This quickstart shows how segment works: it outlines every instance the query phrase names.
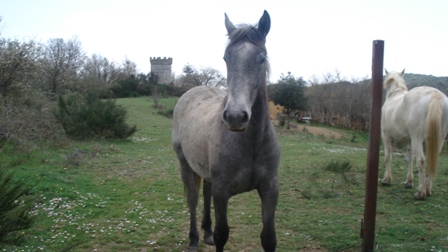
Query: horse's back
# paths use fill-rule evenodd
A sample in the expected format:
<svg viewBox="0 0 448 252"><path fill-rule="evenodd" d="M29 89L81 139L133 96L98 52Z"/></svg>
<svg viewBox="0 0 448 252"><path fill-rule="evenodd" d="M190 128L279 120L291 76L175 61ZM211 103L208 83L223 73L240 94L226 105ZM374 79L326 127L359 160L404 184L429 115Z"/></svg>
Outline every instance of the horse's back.
<svg viewBox="0 0 448 252"><path fill-rule="evenodd" d="M182 120L194 120L191 118L201 117L202 119L206 115L214 114L219 107L226 96L226 92L216 88L204 86L199 86L189 90L184 94L180 98L177 102L173 114L173 119L175 122L172 124L175 125L177 121ZM183 116L188 115L188 118Z"/></svg>
<svg viewBox="0 0 448 252"><path fill-rule="evenodd" d="M446 134L448 130L448 98L440 91L432 87L425 86L421 86L412 89L404 95L399 95L386 101L383 107L382 114L382 127L384 132L385 132L397 140L409 140L413 137L422 141L425 137L426 119L429 112L430 104L432 102L440 102L442 114L440 115L442 118L442 134Z"/></svg>

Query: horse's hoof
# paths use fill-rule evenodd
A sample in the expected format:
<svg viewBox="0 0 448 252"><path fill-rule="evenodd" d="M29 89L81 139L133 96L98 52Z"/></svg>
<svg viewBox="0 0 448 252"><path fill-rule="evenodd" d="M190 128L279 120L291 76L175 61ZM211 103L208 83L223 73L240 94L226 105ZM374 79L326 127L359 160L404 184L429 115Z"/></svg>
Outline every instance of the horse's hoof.
<svg viewBox="0 0 448 252"><path fill-rule="evenodd" d="M188 252L199 252L199 248L196 246L189 246L188 248Z"/></svg>
<svg viewBox="0 0 448 252"><path fill-rule="evenodd" d="M404 188L409 188L407 189L412 188L413 188L413 183L411 182L405 182L404 184Z"/></svg>
<svg viewBox="0 0 448 252"><path fill-rule="evenodd" d="M204 243L208 245L215 245L214 241L212 236L207 236L209 237L204 237Z"/></svg>
<svg viewBox="0 0 448 252"><path fill-rule="evenodd" d="M383 178L381 181L381 184L385 186L390 186L391 184L391 183L390 179Z"/></svg>
<svg viewBox="0 0 448 252"><path fill-rule="evenodd" d="M424 200L426 196L427 195L422 194L421 192L417 192L414 196L415 199L418 200Z"/></svg>

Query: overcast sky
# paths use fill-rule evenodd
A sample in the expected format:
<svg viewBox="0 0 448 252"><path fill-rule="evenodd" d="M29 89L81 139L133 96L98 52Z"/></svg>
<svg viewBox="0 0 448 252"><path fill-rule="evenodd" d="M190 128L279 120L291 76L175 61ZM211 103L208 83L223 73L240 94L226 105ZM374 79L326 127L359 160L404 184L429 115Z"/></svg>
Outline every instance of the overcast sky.
<svg viewBox="0 0 448 252"><path fill-rule="evenodd" d="M267 48L272 70L271 81L277 81L281 73L289 72L308 81L313 75L320 76L325 73L338 71L348 79L370 77L372 60L372 41L385 40L384 65L386 69L401 71L404 67L408 73L430 74L437 76L448 76L448 0L376 0L372 1L352 0L312 0L292 1L280 0L270 1L218 0L214 1L188 0L78 0L74 1L60 0L0 0L1 31L3 37L22 40L33 39L46 43L51 37L69 39L76 35L88 55L97 54L121 63L126 57L137 64L138 70L146 73L150 71L149 57L173 57L173 71L178 75L182 74L182 67L188 63L196 67L214 67L226 75L225 63L222 59L227 40L224 22L224 12L235 24L242 23L256 24L265 9L271 15L271 30L267 38Z"/></svg>

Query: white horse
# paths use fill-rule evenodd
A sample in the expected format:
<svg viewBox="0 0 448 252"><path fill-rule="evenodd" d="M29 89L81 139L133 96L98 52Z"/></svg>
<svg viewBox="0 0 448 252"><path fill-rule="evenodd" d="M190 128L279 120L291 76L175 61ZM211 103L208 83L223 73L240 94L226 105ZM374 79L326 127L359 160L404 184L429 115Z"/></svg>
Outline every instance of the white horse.
<svg viewBox="0 0 448 252"><path fill-rule="evenodd" d="M408 168L407 178L404 184L406 188L413 188L413 160L415 155L419 174L419 182L418 191L415 195L415 199L422 200L427 196L432 195L432 184L435 178L438 156L443 146L443 142L448 130L448 98L443 93L436 89L431 87L425 86L416 87L409 91L403 78L404 70L400 73L396 72L388 72L386 69L386 76L384 82L384 87L386 90L386 99L382 107L382 115L381 124L382 138L384 146L386 169L382 184L389 185L391 182L391 152L392 140L399 142L403 142L408 144L407 152ZM425 157L423 151L423 143L426 144L428 175L426 179L425 170Z"/></svg>

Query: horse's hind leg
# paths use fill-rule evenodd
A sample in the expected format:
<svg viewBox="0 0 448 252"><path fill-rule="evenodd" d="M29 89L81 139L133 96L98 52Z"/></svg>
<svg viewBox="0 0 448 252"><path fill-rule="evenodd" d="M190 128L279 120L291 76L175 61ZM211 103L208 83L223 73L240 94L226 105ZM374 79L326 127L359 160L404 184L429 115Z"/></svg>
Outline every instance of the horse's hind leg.
<svg viewBox="0 0 448 252"><path fill-rule="evenodd" d="M198 196L197 181L198 177L190 168L190 172L182 171L182 178L185 187L188 206L190 214L190 230L189 235L190 241L189 248L189 252L198 251L198 247L199 235L197 227L196 210L198 202Z"/></svg>
<svg viewBox="0 0 448 252"><path fill-rule="evenodd" d="M180 147L176 148L176 146L174 146L180 164L181 172L181 177L184 184L184 188L186 193L186 198L190 214L190 226L189 237L190 241L189 246L189 251L194 252L199 250L198 246L199 236L197 225L196 209L198 202L198 187L199 177L191 168L183 155Z"/></svg>
<svg viewBox="0 0 448 252"><path fill-rule="evenodd" d="M406 181L405 180L404 187L407 188L413 188L413 155L411 145L408 145L407 148L407 153L408 169Z"/></svg>
<svg viewBox="0 0 448 252"><path fill-rule="evenodd" d="M392 157L391 148L392 142L391 138L383 133L382 135L383 145L384 143L385 161L385 166L386 166L385 170L384 177L381 181L382 185L390 185L391 183L392 178L391 171L391 161Z"/></svg>
<svg viewBox="0 0 448 252"><path fill-rule="evenodd" d="M202 227L204 231L204 242L209 245L214 245L213 236L213 232L211 227L212 223L211 218L211 211L212 185L210 182L204 180L203 188L204 202L204 209L202 223Z"/></svg>
<svg viewBox="0 0 448 252"><path fill-rule="evenodd" d="M418 200L422 200L426 198L427 192L426 176L425 171L425 157L424 157L422 141L413 141L412 143L412 147L414 154L416 157L416 161L418 169L419 175L419 182L418 191L415 195L414 198Z"/></svg>

